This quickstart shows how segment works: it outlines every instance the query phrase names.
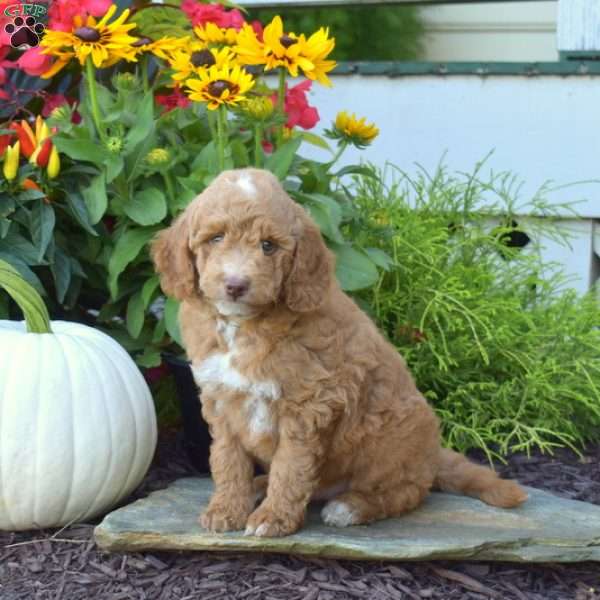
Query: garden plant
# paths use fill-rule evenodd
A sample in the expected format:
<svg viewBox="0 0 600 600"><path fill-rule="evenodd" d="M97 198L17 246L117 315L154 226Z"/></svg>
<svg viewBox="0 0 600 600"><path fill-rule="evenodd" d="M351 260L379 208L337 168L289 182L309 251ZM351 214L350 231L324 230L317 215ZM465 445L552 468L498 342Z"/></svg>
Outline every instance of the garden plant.
<svg viewBox="0 0 600 600"><path fill-rule="evenodd" d="M148 253L148 242L224 169L253 166L269 169L281 179L290 195L310 212L337 258L336 273L344 290L352 292L406 358L420 386L440 414L447 442L461 450L481 446L491 455L535 447L550 450L555 444L575 447L600 436L600 341L597 326L598 307L592 296L579 299L559 286L560 280L535 254L506 247L515 209L506 177L483 177L483 166L464 179L441 171L414 179L397 170L396 182L366 164L340 167L338 162L349 145L365 149L379 133L375 125L342 109L323 137L310 131L319 120L318 109L310 105L308 93L313 85L330 85L335 40L326 28L294 33L277 14L263 26L235 7L186 0L173 4L122 10L102 0L75 3L55 0L41 45L22 54L0 47L0 96L1 100L0 255L44 295L52 316L92 323L121 342L151 379L161 376L164 353L180 354L176 301L163 299ZM163 378L155 390L159 410L170 394ZM17 315L7 296L0 295L0 316ZM312 159L313 146L331 153L327 160ZM548 211L541 195L532 201L540 216ZM495 193L499 202L482 210L482 198Z"/></svg>

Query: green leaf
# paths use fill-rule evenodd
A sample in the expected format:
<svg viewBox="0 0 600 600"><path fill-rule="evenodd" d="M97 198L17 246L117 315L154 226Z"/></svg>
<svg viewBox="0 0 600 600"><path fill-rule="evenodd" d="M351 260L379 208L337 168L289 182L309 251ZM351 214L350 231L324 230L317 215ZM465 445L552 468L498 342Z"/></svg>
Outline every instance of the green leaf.
<svg viewBox="0 0 600 600"><path fill-rule="evenodd" d="M15 201L13 197L6 194L0 194L0 219L8 216L14 212L16 206Z"/></svg>
<svg viewBox="0 0 600 600"><path fill-rule="evenodd" d="M61 248L57 246L55 249L54 260L50 267L53 277L55 285L57 300L61 303L63 302L71 281L71 277L72 273L71 268L71 263L69 258Z"/></svg>
<svg viewBox="0 0 600 600"><path fill-rule="evenodd" d="M135 356L135 360L136 364L142 367L146 368L150 368L159 366L162 362L162 358L160 352L154 349L146 348L142 354Z"/></svg>
<svg viewBox="0 0 600 600"><path fill-rule="evenodd" d="M30 232L33 242L38 250L37 262L41 262L52 237L56 220L53 208L41 200L33 206L30 215Z"/></svg>
<svg viewBox="0 0 600 600"><path fill-rule="evenodd" d="M129 131L125 139L125 153L126 155L132 152L137 144L148 137L154 129L154 97L152 93L148 93L144 97L140 104L136 108L136 120L134 125Z"/></svg>
<svg viewBox="0 0 600 600"><path fill-rule="evenodd" d="M119 155L115 154L110 154L106 159L104 163L106 170L106 182L109 183L113 181L122 171L124 167L124 162L123 158Z"/></svg>
<svg viewBox="0 0 600 600"><path fill-rule="evenodd" d="M145 310L141 291L131 296L127 306L126 317L126 326L129 333L134 339L138 338L144 324Z"/></svg>
<svg viewBox="0 0 600 600"><path fill-rule="evenodd" d="M35 200L40 200L45 198L46 194L38 190L33 189L31 190L25 190L21 192L16 196L18 200L22 203Z"/></svg>
<svg viewBox="0 0 600 600"><path fill-rule="evenodd" d="M181 346L183 346L179 325L178 317L179 311L179 302L171 297L166 299L164 313L164 318L166 329L172 339L176 341Z"/></svg>
<svg viewBox="0 0 600 600"><path fill-rule="evenodd" d="M166 332L165 321L162 317L156 324L154 331L152 335L152 343L156 344L160 344L162 342Z"/></svg>
<svg viewBox="0 0 600 600"><path fill-rule="evenodd" d="M314 193L308 194L298 192L291 194L302 203L309 211L314 220L316 221L323 234L329 239L338 243L343 244L345 240L339 228L342 220L342 210L339 204L333 199L323 194Z"/></svg>
<svg viewBox="0 0 600 600"><path fill-rule="evenodd" d="M109 289L113 298L116 298L118 291L118 277L123 271L138 255L143 248L157 232L156 228L138 228L125 231L118 239L109 260L108 267L109 276L108 281Z"/></svg>
<svg viewBox="0 0 600 600"><path fill-rule="evenodd" d="M364 249L367 254L372 261L378 266L388 272L394 263L393 259L385 252L378 248L370 247L372 248L366 248Z"/></svg>
<svg viewBox="0 0 600 600"><path fill-rule="evenodd" d="M372 167L370 167L363 165L348 165L339 170L335 175L335 177L341 177L345 175L352 174L360 175L377 179L377 174Z"/></svg>
<svg viewBox="0 0 600 600"><path fill-rule="evenodd" d="M144 308L147 308L151 300L153 295L159 284L159 277L156 275L154 275L144 283L141 293L142 300Z"/></svg>
<svg viewBox="0 0 600 600"><path fill-rule="evenodd" d="M93 162L98 165L102 165L109 156L109 152L97 143L89 140L67 139L56 136L53 140L59 151L65 154L75 160L81 160Z"/></svg>
<svg viewBox="0 0 600 600"><path fill-rule="evenodd" d="M30 269L26 262L8 251L5 251L0 248L0 259L4 260L13 266L25 280L29 283L42 295L46 295L44 288L36 274Z"/></svg>
<svg viewBox="0 0 600 600"><path fill-rule="evenodd" d="M132 200L126 201L123 206L125 213L134 221L140 225L146 226L156 224L163 220L167 213L167 203L164 194L156 188L151 187L140 191L135 194Z"/></svg>
<svg viewBox="0 0 600 600"><path fill-rule="evenodd" d="M79 224L89 233L94 236L98 236L98 233L94 229L91 222L86 205L80 194L74 191L66 191L66 197L68 206L72 215Z"/></svg>
<svg viewBox="0 0 600 600"><path fill-rule="evenodd" d="M374 263L366 254L351 246L334 244L332 248L336 255L336 275L341 286L346 291L353 291L363 289L372 285L378 280L378 273Z"/></svg>
<svg viewBox="0 0 600 600"><path fill-rule="evenodd" d="M248 151L246 145L242 141L238 139L233 139L230 145L232 157L233 159L235 168L246 167L250 165L250 159Z"/></svg>
<svg viewBox="0 0 600 600"><path fill-rule="evenodd" d="M192 172L200 169L206 172L206 173L215 174L219 172L217 149L214 141L211 141L204 146L198 155L194 160L191 167Z"/></svg>
<svg viewBox="0 0 600 600"><path fill-rule="evenodd" d="M287 141L266 159L264 168L271 171L274 174L281 180L285 179L288 173L297 151L302 141L302 137L297 137Z"/></svg>
<svg viewBox="0 0 600 600"><path fill-rule="evenodd" d="M327 141L322 137L316 134L306 131L300 133L302 140L315 146L322 148L331 152L331 148Z"/></svg>
<svg viewBox="0 0 600 600"><path fill-rule="evenodd" d="M11 225L11 221L7 219L3 218L0 218L0 239L1 239L5 238L8 233L9 229Z"/></svg>
<svg viewBox="0 0 600 600"><path fill-rule="evenodd" d="M41 263L41 261L38 257L38 249L29 241L18 233L10 231L0 242L0 252L7 253L22 261L28 265L37 265Z"/></svg>
<svg viewBox="0 0 600 600"><path fill-rule="evenodd" d="M86 205L89 217L89 221L93 225L97 224L105 214L108 204L105 179L104 174L102 172L92 179L89 186L81 192Z"/></svg>
<svg viewBox="0 0 600 600"><path fill-rule="evenodd" d="M334 219L331 214L325 206L312 203L308 203L304 206L309 210L311 216L318 225L323 235L329 239L340 244L344 243L344 239Z"/></svg>

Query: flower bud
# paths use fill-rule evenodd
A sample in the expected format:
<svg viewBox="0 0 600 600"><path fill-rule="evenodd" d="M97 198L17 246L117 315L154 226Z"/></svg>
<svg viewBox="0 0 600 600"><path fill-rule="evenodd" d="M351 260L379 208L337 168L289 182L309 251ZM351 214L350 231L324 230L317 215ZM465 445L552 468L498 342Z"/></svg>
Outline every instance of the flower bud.
<svg viewBox="0 0 600 600"><path fill-rule="evenodd" d="M163 148L155 148L146 155L145 159L146 163L152 166L162 166L167 164L170 160L171 156L168 150Z"/></svg>
<svg viewBox="0 0 600 600"><path fill-rule="evenodd" d="M112 153L116 154L120 153L123 148L123 138L116 136L112 136L107 139L105 143L108 150Z"/></svg>

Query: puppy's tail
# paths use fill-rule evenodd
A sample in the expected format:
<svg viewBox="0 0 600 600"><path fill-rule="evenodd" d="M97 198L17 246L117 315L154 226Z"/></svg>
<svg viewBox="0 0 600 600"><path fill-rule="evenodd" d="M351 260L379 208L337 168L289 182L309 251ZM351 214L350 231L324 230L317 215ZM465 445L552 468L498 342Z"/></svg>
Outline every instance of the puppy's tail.
<svg viewBox="0 0 600 600"><path fill-rule="evenodd" d="M515 481L500 479L495 472L488 468L474 464L461 454L448 449L441 449L440 466L434 485L443 491L462 494L478 498L490 505L505 508L518 506L528 498L527 493Z"/></svg>

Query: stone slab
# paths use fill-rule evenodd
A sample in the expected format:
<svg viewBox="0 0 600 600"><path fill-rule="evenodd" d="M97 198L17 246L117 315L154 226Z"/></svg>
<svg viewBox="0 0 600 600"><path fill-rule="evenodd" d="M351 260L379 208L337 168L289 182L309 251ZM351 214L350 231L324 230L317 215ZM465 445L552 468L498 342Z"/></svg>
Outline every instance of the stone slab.
<svg viewBox="0 0 600 600"><path fill-rule="evenodd" d="M185 478L175 482L168 487L109 514L95 530L96 543L103 549L116 551L161 550L175 550L271 552L347 559L402 560L457 559L527 562L561 562L600 561L600 507L582 502L563 499L539 490L528 488L530 499L517 509L500 509L491 507L475 499L443 493L432 493L420 508L398 519L390 519L365 526L355 526L342 529L325 526L319 518L320 505L311 506L305 527L294 535L282 538L244 537L242 532L219 534L207 532L197 522L198 515L208 502L212 489L212 480L204 478Z"/></svg>

